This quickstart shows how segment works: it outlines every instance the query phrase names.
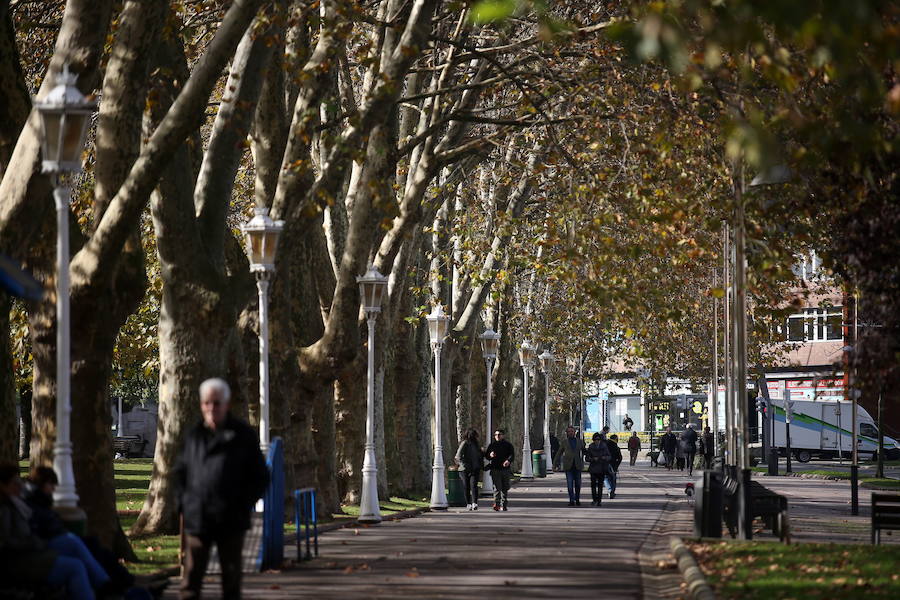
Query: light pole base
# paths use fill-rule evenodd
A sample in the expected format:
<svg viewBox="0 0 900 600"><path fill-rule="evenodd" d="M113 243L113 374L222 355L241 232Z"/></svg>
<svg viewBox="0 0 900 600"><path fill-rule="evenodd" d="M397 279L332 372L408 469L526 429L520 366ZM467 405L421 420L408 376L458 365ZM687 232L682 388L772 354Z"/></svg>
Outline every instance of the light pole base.
<svg viewBox="0 0 900 600"><path fill-rule="evenodd" d="M380 516L367 515L369 516L361 516L356 520L360 523L367 524L380 524L382 520Z"/></svg>

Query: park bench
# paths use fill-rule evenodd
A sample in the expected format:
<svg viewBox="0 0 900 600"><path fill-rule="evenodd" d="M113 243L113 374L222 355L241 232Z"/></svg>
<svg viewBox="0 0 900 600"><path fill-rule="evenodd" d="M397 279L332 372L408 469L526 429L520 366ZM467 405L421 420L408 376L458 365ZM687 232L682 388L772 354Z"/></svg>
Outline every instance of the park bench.
<svg viewBox="0 0 900 600"><path fill-rule="evenodd" d="M758 482L750 480L750 515L752 519L761 518L769 529L783 542L789 542L789 526L787 498L770 490ZM737 493L739 488L738 481L726 475L724 479L725 511L725 521L732 536L736 535L739 514L738 513L739 507Z"/></svg>
<svg viewBox="0 0 900 600"><path fill-rule="evenodd" d="M113 448L114 454L123 456L127 458L142 457L147 441L138 436L122 436L113 438Z"/></svg>
<svg viewBox="0 0 900 600"><path fill-rule="evenodd" d="M871 503L872 513L871 517L872 539L872 545L880 544L880 534L881 530L900 530L900 494L872 493Z"/></svg>

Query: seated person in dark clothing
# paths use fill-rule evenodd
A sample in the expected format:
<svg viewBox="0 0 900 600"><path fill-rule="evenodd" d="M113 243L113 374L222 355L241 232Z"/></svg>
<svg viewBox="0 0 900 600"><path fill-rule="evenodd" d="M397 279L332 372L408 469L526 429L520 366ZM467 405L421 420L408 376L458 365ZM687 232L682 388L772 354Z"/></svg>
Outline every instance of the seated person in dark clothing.
<svg viewBox="0 0 900 600"><path fill-rule="evenodd" d="M20 496L22 484L18 474L18 465L4 462L0 467L0 583L27 586L65 586L68 596L75 600L94 600L95 596L85 565L78 557L68 556L48 546L46 542L32 533L29 524L31 510Z"/></svg>
<svg viewBox="0 0 900 600"><path fill-rule="evenodd" d="M79 556L84 555L84 561L92 582L103 580L103 575L112 581L107 586L112 591L122 593L134 585L135 578L117 559L111 551L103 547L95 537L80 538L69 531L53 508L53 493L59 481L54 470L48 467L36 467L31 470L29 478L25 483L23 498L32 510L32 515L29 522L33 533L53 547L65 546L69 548L68 552L60 551L67 554L77 553Z"/></svg>

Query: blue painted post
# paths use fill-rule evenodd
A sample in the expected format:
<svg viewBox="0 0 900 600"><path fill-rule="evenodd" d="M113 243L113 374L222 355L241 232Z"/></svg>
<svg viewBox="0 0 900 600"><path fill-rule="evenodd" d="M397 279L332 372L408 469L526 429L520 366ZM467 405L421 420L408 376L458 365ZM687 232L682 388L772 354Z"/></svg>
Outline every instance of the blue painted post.
<svg viewBox="0 0 900 600"><path fill-rule="evenodd" d="M270 482L264 497L263 526L263 538L259 563L260 570L269 569L276 569L282 566L284 555L284 533L283 529L284 501L284 490L285 486L283 460L283 444L281 438L275 438L270 443L267 459L267 465L270 475Z"/></svg>

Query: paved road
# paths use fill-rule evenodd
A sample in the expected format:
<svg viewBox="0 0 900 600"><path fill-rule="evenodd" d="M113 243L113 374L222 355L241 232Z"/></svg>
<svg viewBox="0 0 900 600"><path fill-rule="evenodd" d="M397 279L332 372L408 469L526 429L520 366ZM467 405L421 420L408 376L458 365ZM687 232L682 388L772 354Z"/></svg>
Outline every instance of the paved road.
<svg viewBox="0 0 900 600"><path fill-rule="evenodd" d="M605 499L601 508L591 507L587 477L581 507L568 508L563 474L516 485L511 492L509 513L493 512L486 499L477 513L455 508L370 527L351 528L329 532L320 538L320 558L279 573L246 576L244 598L366 598L514 598L607 597L612 598L677 597L679 581L672 570L654 573L655 553L667 540L662 533L688 533L684 496L685 476L643 466L632 468L624 465L620 474L620 488L614 500ZM219 591L216 580L210 576L204 597L216 597ZM646 584L642 587L642 562Z"/></svg>

